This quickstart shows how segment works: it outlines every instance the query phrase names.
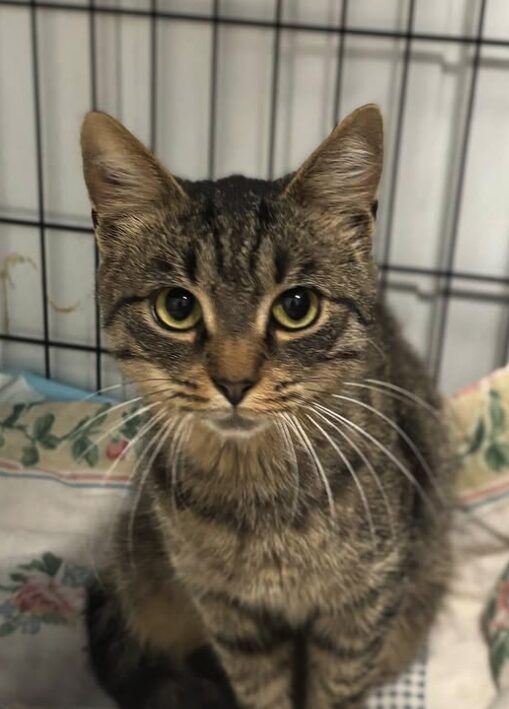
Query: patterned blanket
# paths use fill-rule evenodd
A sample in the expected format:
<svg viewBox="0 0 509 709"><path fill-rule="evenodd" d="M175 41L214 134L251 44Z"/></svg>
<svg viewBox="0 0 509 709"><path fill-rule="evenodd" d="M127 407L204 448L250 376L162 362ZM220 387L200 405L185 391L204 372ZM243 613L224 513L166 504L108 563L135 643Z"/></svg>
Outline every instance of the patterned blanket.
<svg viewBox="0 0 509 709"><path fill-rule="evenodd" d="M82 616L85 582L101 563L115 516L123 505L129 504L130 478L135 462L135 438L144 422L135 404L124 404L97 398L75 401L81 395L51 384L0 376L0 668L0 709L106 709L112 705L97 687L87 667ZM482 709L509 706L509 659L509 372L503 369L450 400L450 420L457 437L457 454L462 467L457 491L463 505L456 514L453 536L456 558L454 581L441 614L419 659L398 681L375 692L368 702L369 709ZM67 401L45 401L47 395Z"/></svg>

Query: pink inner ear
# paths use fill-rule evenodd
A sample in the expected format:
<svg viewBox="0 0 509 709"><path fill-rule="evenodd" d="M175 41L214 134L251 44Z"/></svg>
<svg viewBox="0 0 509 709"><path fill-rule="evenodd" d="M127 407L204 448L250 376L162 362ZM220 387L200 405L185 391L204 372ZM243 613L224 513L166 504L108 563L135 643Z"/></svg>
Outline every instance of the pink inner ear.
<svg viewBox="0 0 509 709"><path fill-rule="evenodd" d="M285 194L291 194L299 201L310 206L314 205L331 214L342 212L355 206L364 209L372 209L372 204L375 198L381 173L383 154L383 129L380 111L374 106L366 106L355 111L342 121L304 163L294 176L285 190Z"/></svg>
<svg viewBox="0 0 509 709"><path fill-rule="evenodd" d="M81 139L84 173L90 198L99 214L106 212L114 214L128 211L132 213L143 212L157 204L179 207L188 199L184 190L148 149L120 123L110 116L92 112L86 116L82 128Z"/></svg>

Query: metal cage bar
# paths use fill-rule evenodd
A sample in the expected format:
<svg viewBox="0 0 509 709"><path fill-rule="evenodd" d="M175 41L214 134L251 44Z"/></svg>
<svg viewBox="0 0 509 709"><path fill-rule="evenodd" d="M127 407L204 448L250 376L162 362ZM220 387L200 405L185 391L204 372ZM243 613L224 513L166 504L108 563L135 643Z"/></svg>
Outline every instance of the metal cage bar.
<svg viewBox="0 0 509 709"><path fill-rule="evenodd" d="M338 49L336 64L336 77L334 90L333 109L333 116L332 125L333 127L340 121L340 110L343 75L343 70L345 47L345 35L348 19L348 0L342 0L340 22L339 26Z"/></svg>
<svg viewBox="0 0 509 709"><path fill-rule="evenodd" d="M388 202L386 206L386 220L384 244L382 259L382 264L389 264L392 240L394 213L395 209L402 139L404 117L406 105L409 72L410 68L412 33L415 15L415 0L410 0L408 9L405 41L403 55L403 64L400 84L394 141L391 159L392 159L389 183L390 184ZM382 270L380 281L380 290L384 298L387 285L387 270Z"/></svg>
<svg viewBox="0 0 509 709"><path fill-rule="evenodd" d="M97 44L95 4L95 0L90 0L89 19L89 43L90 65L90 88L91 110L97 110L98 106L97 71L97 53L96 48ZM95 285L94 321L95 331L95 372L96 390L100 390L102 386L102 367L101 344L101 320L98 299L98 283L99 251L96 243L94 242Z"/></svg>
<svg viewBox="0 0 509 709"><path fill-rule="evenodd" d="M253 18L216 15L214 10L211 15L156 10L122 7L104 6L96 4L95 9L96 14L115 15L148 18L154 16L158 19L188 22L209 23L266 29L274 29L274 21ZM281 20L280 29L331 34L342 34L356 36L406 40L407 31L400 31L348 26L343 29L339 26L314 23L293 22ZM89 5L30 0L0 0L0 6L27 7L34 5L39 8L48 10L84 13L89 12ZM477 40L475 35L461 34L449 34L415 31L412 35L412 41L447 43L476 44ZM509 39L502 39L491 37L483 37L482 46L503 47L509 47Z"/></svg>
<svg viewBox="0 0 509 709"><path fill-rule="evenodd" d="M456 270L455 264L471 130L474 120L477 87L483 47L499 47L509 49L509 40L484 36L484 29L488 0L479 0L479 12L473 33L451 34L416 31L415 26L416 0L409 0L404 29L392 30L353 26L349 20L349 0L341 0L339 23L328 25L284 20L283 0L274 0L274 13L270 19L228 16L221 13L220 0L212 0L210 14L163 11L156 0L150 0L146 8L105 6L98 0L83 0L83 4L32 0L0 0L0 7L28 8L30 19L31 57L35 127L37 194L37 219L0 215L0 225L31 227L38 232L41 268L42 318L41 337L0 333L0 341L22 343L42 348L46 377L51 375L51 349L62 349L95 354L95 377L97 390L102 387L104 355L108 353L101 340L100 320L97 301L95 307L95 344L86 344L55 339L50 332L48 304L48 272L46 234L47 230L64 231L90 236L93 231L89 225L46 219L39 55L37 18L39 10L89 13L90 106L93 110L99 108L98 91L97 20L103 16L143 18L149 22L149 145L154 151L157 147L158 86L158 29L160 21L205 23L211 31L207 170L210 179L214 178L217 166L216 131L218 116L218 91L221 27L239 27L269 30L273 33L268 121L267 174L270 180L275 176L276 148L278 144L278 120L282 33L296 31L338 36L334 83L332 89L332 123L340 118L344 76L345 45L348 37L380 38L397 40L403 42L402 65L395 114L394 142L390 165L385 230L380 268L380 282L382 293L389 289L412 292L421 300L436 299L432 321L431 367L435 378L439 378L443 364L451 300L459 299L508 305L509 301L509 274L503 276ZM451 212L451 225L446 235L443 258L436 268L391 263L392 236L398 185L398 178L409 81L415 43L430 42L462 45L473 50L471 73L467 89L466 107L462 127ZM430 293L422 293L414 283L394 282L393 275L430 278ZM509 315L500 334L500 365L506 361L509 348ZM94 245L96 270L98 265L98 250Z"/></svg>
<svg viewBox="0 0 509 709"><path fill-rule="evenodd" d="M268 179L274 179L274 170L276 139L279 80L279 70L281 46L281 21L283 9L283 4L282 0L276 0L274 30L274 39L272 61L271 93L270 110L269 138L268 157Z"/></svg>
<svg viewBox="0 0 509 709"><path fill-rule="evenodd" d="M37 10L36 3L32 1L30 7L30 24L33 84L33 95L35 122L36 165L37 181L37 197L39 218L38 222L41 266L41 283L43 318L44 348L44 365L46 377L51 375L49 332L48 292L47 275L46 232L44 209L44 190L41 112L39 73L39 54L37 24Z"/></svg>
<svg viewBox="0 0 509 709"><path fill-rule="evenodd" d="M478 18L474 52L464 125L463 129L459 162L458 180L454 197L452 216L452 225L444 259L447 274L444 278L443 287L443 294L439 302L439 306L433 329L436 334L436 348L432 358L431 370L435 380L439 378L443 361L447 323L449 310L449 299L451 284L451 276L449 275L453 268L455 257L459 231L459 227L469 146L475 103L477 85L480 65L482 38L487 6L487 0L481 0Z"/></svg>
<svg viewBox="0 0 509 709"><path fill-rule="evenodd" d="M213 14L209 21L213 22L212 29L211 54L210 85L209 141L208 152L208 171L209 179L214 179L215 169L216 147L216 131L217 109L217 88L218 66L219 18L219 0L213 0Z"/></svg>

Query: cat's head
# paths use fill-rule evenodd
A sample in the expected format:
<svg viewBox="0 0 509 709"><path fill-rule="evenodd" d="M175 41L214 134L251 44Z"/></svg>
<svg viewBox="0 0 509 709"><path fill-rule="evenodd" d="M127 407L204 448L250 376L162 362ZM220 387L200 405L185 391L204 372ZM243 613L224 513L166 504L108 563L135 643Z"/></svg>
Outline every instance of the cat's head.
<svg viewBox="0 0 509 709"><path fill-rule="evenodd" d="M382 166L382 120L377 106L366 105L347 117L293 175L271 182L235 176L216 181L190 182L172 176L136 138L114 119L102 113L88 113L82 131L84 174L93 207L96 235L101 255L99 295L104 324L114 353L127 377L134 381L163 417L181 417L185 411L222 436L249 435L264 428L277 415L287 416L303 410L311 402L323 399L342 382L358 377L365 365L376 298L375 273L371 253L375 198Z"/></svg>

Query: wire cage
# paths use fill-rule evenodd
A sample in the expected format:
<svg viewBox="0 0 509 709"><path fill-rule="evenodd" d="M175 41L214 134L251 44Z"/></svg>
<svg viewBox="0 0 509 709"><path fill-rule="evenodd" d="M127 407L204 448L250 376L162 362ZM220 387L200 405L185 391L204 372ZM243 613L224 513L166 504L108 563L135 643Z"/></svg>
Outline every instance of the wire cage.
<svg viewBox="0 0 509 709"><path fill-rule="evenodd" d="M93 292L97 256L93 241L89 208L81 175L78 136L81 117L93 107L116 115L178 175L190 178L217 177L234 172L269 178L294 170L344 113L365 102L379 103L386 123L386 157L374 251L380 270L380 286L409 338L426 361L437 382L450 393L507 361L509 345L508 287L509 283L509 203L506 186L509 178L509 6L502 0L219 0L0 0L0 367L23 368L91 389L113 384L120 379L103 340Z"/></svg>

